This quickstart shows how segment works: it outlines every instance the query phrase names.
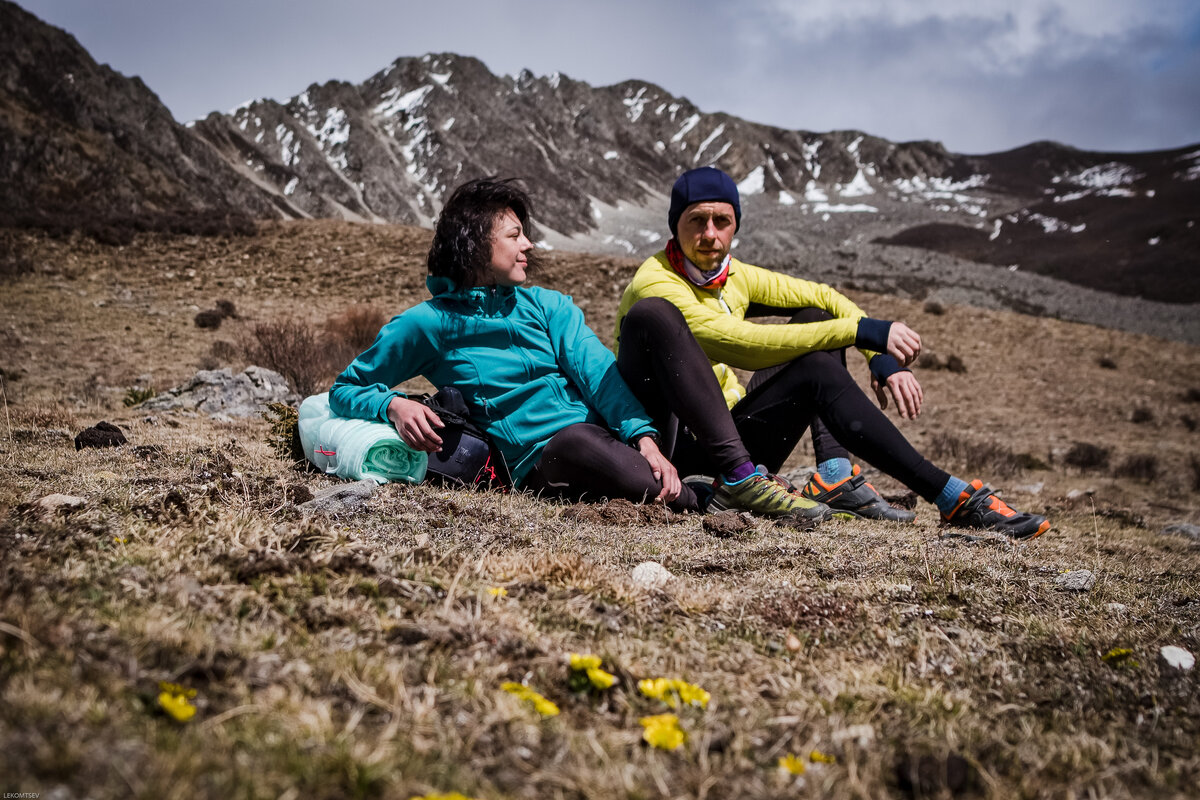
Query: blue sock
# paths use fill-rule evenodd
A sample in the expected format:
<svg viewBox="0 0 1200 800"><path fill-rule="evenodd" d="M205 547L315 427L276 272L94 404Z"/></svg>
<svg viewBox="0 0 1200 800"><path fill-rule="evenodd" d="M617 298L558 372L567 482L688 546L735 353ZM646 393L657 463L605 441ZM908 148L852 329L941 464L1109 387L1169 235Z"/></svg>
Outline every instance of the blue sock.
<svg viewBox="0 0 1200 800"><path fill-rule="evenodd" d="M939 495L935 500L935 504L943 514L949 514L954 508L957 503L959 497L963 491L969 488L968 484L955 476L951 476Z"/></svg>
<svg viewBox="0 0 1200 800"><path fill-rule="evenodd" d="M818 471L823 481L828 485L832 485L852 476L852 465L849 459L840 457L825 460L819 464Z"/></svg>
<svg viewBox="0 0 1200 800"><path fill-rule="evenodd" d="M756 473L756 468L752 461L747 461L723 475L724 480L726 484L733 484L738 483Z"/></svg>

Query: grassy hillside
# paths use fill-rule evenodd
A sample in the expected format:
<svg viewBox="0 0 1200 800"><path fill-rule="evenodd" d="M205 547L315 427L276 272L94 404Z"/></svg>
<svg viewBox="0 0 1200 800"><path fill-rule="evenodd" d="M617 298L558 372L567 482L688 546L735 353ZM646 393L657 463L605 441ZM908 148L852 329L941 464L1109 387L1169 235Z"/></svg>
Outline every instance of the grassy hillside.
<svg viewBox="0 0 1200 800"><path fill-rule="evenodd" d="M925 414L901 429L952 471L993 482L1013 504L1050 515L1055 528L1028 546L947 537L924 502L916 526L837 522L807 533L758 521L732 532L653 508L557 505L529 497L386 485L356 511L304 517L294 505L332 481L291 467L266 447L266 421L219 422L186 412L151 413L122 404L129 389L168 389L204 367L240 367L255 324L292 318L316 325L367 303L390 315L423 298L425 230L316 222L270 225L251 238L140 237L124 248L0 231L0 358L4 402L0 446L0 790L66 797L407 798L446 791L476 797L1193 797L1200 774L1197 671L1175 674L1158 659L1164 644L1200 653L1200 544L1163 526L1200 520L1199 350L1187 345L1053 320L850 293L876 317L904 319L925 337ZM600 335L610 341L616 298L635 263L554 253L539 282L573 294ZM674 751L647 746L639 720L673 710L638 690L639 680L677 677L709 692L708 705L675 708L686 740ZM569 655L595 653L616 680L611 689L573 692ZM122 426L128 446L75 452L70 437L102 419ZM182 723L162 709L160 681L181 685L196 713ZM676 577L657 589L633 580L635 565L658 561ZM558 705L549 718L501 686L521 682ZM218 327L198 328L193 318L224 300L237 310ZM1061 573L1087 569L1097 578L1088 592L1057 586ZM83 498L79 507L46 512L36 502L56 492ZM885 476L872 476L885 495L903 491ZM787 469L812 463L805 444ZM801 776L778 766L790 754Z"/></svg>

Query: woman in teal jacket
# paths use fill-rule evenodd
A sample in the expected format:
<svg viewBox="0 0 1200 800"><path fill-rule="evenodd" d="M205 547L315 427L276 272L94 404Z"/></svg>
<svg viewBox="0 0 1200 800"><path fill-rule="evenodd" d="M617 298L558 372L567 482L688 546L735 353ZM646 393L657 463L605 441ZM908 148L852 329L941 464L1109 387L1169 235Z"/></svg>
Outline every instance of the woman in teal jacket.
<svg viewBox="0 0 1200 800"><path fill-rule="evenodd" d="M452 194L440 216L429 255L427 285L434 297L391 319L371 346L338 377L330 392L330 409L339 416L390 422L409 446L434 453L442 446L438 414L392 387L420 374L438 387L456 386L466 401L472 421L489 435L504 458L515 486L569 496L622 497L637 501L655 498L679 510L694 510L700 505L693 488L682 485L675 468L659 449L655 420L674 412L685 423L722 471L716 495L726 505L775 516L826 517L828 508L791 494L755 470L741 441L707 361L683 319L669 303L655 299L628 315L620 363L595 336L570 298L552 290L522 287L535 252L527 235L530 201L511 181L482 180L462 185Z"/></svg>

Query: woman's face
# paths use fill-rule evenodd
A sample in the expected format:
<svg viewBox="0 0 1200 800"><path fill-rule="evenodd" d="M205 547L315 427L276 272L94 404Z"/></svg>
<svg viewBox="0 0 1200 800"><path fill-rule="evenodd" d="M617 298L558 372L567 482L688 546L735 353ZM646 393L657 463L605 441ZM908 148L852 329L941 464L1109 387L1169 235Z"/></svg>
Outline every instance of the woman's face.
<svg viewBox="0 0 1200 800"><path fill-rule="evenodd" d="M527 253L534 246L526 236L521 222L511 209L507 209L494 219L490 241L492 253L490 268L490 282L496 285L512 287L520 285L526 281Z"/></svg>

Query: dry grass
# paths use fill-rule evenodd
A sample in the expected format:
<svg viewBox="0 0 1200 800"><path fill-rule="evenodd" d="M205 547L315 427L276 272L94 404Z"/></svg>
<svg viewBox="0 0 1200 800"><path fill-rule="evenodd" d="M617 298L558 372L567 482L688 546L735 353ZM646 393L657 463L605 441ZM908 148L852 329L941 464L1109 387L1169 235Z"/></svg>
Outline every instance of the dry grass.
<svg viewBox="0 0 1200 800"><path fill-rule="evenodd" d="M1009 502L1051 514L1055 529L1026 547L943 539L932 507L922 503L914 527L846 521L805 534L761 522L737 539L708 536L696 517L580 511L519 496L387 485L355 513L304 519L291 503L329 484L326 476L293 470L267 448L265 420L221 423L177 413L150 417L120 405L122 391L147 372L159 387L179 382L212 347L211 333L194 327L192 304L208 307L240 277L240 326L282 316L284 298L337 274L345 287L334 308L370 301L386 264L415 261L424 233L317 223L270 230L254 240L137 240L122 263L154 264L178 249L207 269L201 284L103 262L116 256L86 240L70 251L38 239L25 248L38 265L51 252L73 280L36 272L12 285L13 318L2 323L22 342L3 364L25 374L7 393L12 425L0 437L0 746L5 754L4 790L96 797L407 797L452 790L474 797L1188 797L1200 779L1197 678L1169 679L1155 657L1164 643L1200 652L1199 548L1188 538L1157 533L1165 521L1196 521L1199 490L1193 440L1177 426L1154 447L1161 473L1152 502L1129 482L1100 473L1014 470L1006 485L1045 482L1045 488L1007 491ZM924 446L941 433L1054 459L1077 441L1095 441L1120 458L1144 452L1154 423L1133 424L1119 388L1155 376L1143 393L1159 419L1178 417L1193 348L1060 323L950 307L926 319L917 305L886 309L886 298L864 298L877 314L904 317L926 336L961 346L972 371L925 373L927 413L904 431ZM637 679L680 676L713 694L709 707L679 713L689 741L675 753L643 746L638 718L667 709L636 692ZM568 689L569 653L596 652L619 681L608 693L589 696ZM54 429L76 430L103 418L123 425L131 443L119 449L77 451ZM196 689L197 715L181 725L157 710L157 684L164 679ZM586 312L606 339L610 332L609 287L628 267L613 262L588 273L597 291ZM544 720L498 687L508 680L525 682L561 706L561 715ZM1101 368L1088 356L1067 367L1051 355L1067 343L1146 368L1146 376ZM639 589L629 573L644 560L660 561L677 576L662 592ZM28 504L57 491L86 499L78 510L43 517ZM153 295L146 308L93 306L130 286ZM1055 587L1062 570L1094 571L1092 591L1076 594ZM51 380L37 367L67 339L80 343ZM545 271L551 285L584 264L560 255ZM1001 364L988 349L1026 342L1020 363ZM790 752L808 763L801 782L775 767ZM1054 368L1039 394L1005 394ZM1134 650L1131 660L1109 663L1101 657L1117 646ZM100 375L91 398L64 388ZM349 268L361 261L378 272L360 284ZM299 285L277 265L300 262ZM256 270L236 269L251 246ZM831 765L809 761L814 750L836 757ZM1097 489L1070 501L1069 490Z"/></svg>

